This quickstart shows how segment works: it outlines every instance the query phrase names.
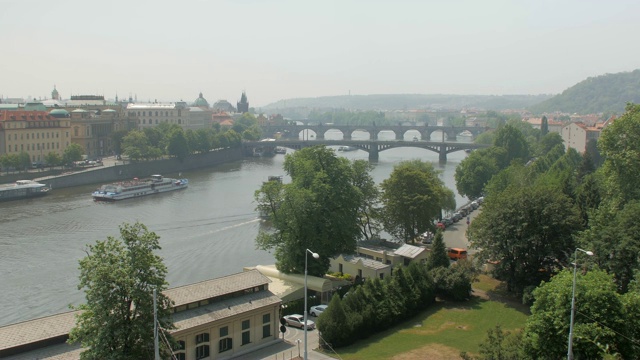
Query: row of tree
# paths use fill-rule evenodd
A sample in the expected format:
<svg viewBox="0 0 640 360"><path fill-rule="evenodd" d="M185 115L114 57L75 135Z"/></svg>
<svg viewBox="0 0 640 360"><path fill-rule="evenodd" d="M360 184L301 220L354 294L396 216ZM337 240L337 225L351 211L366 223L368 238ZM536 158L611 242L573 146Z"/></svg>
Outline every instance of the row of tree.
<svg viewBox="0 0 640 360"><path fill-rule="evenodd" d="M378 187L370 176L371 166L366 160L351 161L336 155L335 151L323 146L302 149L285 157L284 170L291 178L291 183L267 182L255 193L258 211L269 218L271 227L259 233L257 243L260 248L274 251L277 268L286 273L302 273L304 269L304 254L307 248L320 253L321 259L310 264L309 273L322 277L329 268L329 259L344 253L355 253L357 241L376 238L382 229L404 242L414 242L418 235L428 230L434 231L435 221L441 217L441 211L455 209L454 193L444 185L437 172L430 163L415 160L402 162L395 167L391 175Z"/></svg>
<svg viewBox="0 0 640 360"><path fill-rule="evenodd" d="M533 305L524 331L507 335L500 330L494 330L483 347L487 352L480 356L486 359L503 358L558 358L567 353L566 337L569 332L573 262L577 261L581 269L576 282L576 312L574 334L574 354L581 358L600 358L607 356L629 359L640 357L639 333L640 321L638 275L640 271L640 229L637 224L637 215L640 210L640 191L637 186L637 175L640 171L640 106L629 104L625 114L603 130L598 141L598 148L604 160L603 166L595 168L589 150L582 155L553 142L550 134L540 137L536 156L514 158L505 168L498 155L492 158L489 154L500 154L499 150L486 150L478 156L467 158L466 169L482 169L479 164L493 161L498 171L482 185L476 184L468 189L482 188L486 195L482 213L471 224L468 234L473 245L479 249L478 258L496 263L494 275L508 284L510 290L523 296L523 301ZM589 257L576 251L577 247L590 250L595 254ZM459 186L468 178L461 176ZM501 357L495 357L496 352L501 352ZM584 255L575 259L574 254Z"/></svg>
<svg viewBox="0 0 640 360"><path fill-rule="evenodd" d="M334 295L327 309L318 319L318 328L321 332L323 340L333 347L339 347L348 345L382 331L411 317L435 303L436 295L456 300L465 300L469 298L472 282L476 274L470 262L463 260L451 267L443 241L442 233L438 232L426 263L411 262L407 267L395 267L392 275L382 280L378 278L366 280L363 284L352 289L342 298L338 294Z"/></svg>
<svg viewBox="0 0 640 360"><path fill-rule="evenodd" d="M182 160L189 155L197 153L205 153L214 149L240 146L242 140L257 140L261 138L262 133L255 117L249 113L245 113L229 128L222 128L219 123L210 128L194 130L190 129L185 130L177 124L161 123L153 127L148 127L141 130L122 131L114 132L111 137L115 153L128 155L131 160L144 160L156 159L166 155L175 157Z"/></svg>
<svg viewBox="0 0 640 360"><path fill-rule="evenodd" d="M82 156L84 151L81 145L73 143L66 148L61 156L56 152L51 151L45 154L43 160L37 165L44 167L51 167L51 168L65 165L72 166L73 162L82 160ZM18 154L4 154L0 155L0 165L8 171L12 169L15 171L24 171L32 167L33 161L27 152L21 152Z"/></svg>

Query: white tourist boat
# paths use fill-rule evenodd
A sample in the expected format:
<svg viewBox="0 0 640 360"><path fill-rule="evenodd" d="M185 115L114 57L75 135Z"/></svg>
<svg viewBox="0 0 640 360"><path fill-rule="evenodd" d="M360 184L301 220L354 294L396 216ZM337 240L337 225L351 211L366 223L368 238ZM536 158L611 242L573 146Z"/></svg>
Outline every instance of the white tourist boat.
<svg viewBox="0 0 640 360"><path fill-rule="evenodd" d="M94 200L101 201L114 201L149 195L177 190L186 189L188 186L188 179L183 179L165 178L161 175L153 175L148 179L141 179L135 178L130 181L126 181L103 185L97 190L92 193Z"/></svg>
<svg viewBox="0 0 640 360"><path fill-rule="evenodd" d="M46 195L50 189L48 185L39 183L35 181L29 180L18 180L12 184L6 184L0 185L0 201L27 198L41 196Z"/></svg>

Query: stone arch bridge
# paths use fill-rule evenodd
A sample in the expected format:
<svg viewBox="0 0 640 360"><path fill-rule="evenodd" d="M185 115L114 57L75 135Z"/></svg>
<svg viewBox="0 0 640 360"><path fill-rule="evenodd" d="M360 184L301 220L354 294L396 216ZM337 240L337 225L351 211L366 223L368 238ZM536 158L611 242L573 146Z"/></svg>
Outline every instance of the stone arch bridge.
<svg viewBox="0 0 640 360"><path fill-rule="evenodd" d="M488 147L490 145L460 142L409 141L379 140L328 140L317 138L314 140L285 140L281 139L277 140L249 141L243 141L242 146L245 155L250 156L258 154L266 154L273 153L276 147L282 147L297 150L307 147L319 145L334 146L346 146L359 149L368 152L370 161L378 161L380 151L401 147L413 147L426 149L438 153L440 162L445 163L447 159L447 154L457 151L471 150Z"/></svg>

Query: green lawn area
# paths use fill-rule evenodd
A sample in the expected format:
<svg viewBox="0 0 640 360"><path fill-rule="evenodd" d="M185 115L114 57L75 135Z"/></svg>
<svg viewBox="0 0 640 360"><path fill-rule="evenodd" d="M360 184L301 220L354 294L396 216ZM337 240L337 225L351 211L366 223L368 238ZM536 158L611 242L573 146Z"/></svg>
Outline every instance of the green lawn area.
<svg viewBox="0 0 640 360"><path fill-rule="evenodd" d="M447 359L457 355L462 351L474 354L478 353L480 343L485 339L487 330L500 324L503 330L515 330L523 327L527 317L526 308L519 306L517 302L489 300L484 297L474 296L472 300L465 302L439 302L429 309L419 314L412 319L391 329L368 338L348 347L337 349L337 353L343 360L360 359L389 359L404 353L408 354L419 349L420 355L432 347L435 352L428 357L433 359L433 354L445 352L449 353L449 357L441 357ZM499 294L500 283L486 276L481 278L479 283L474 284L474 288L488 292L491 299L502 298ZM422 358L417 354L397 358L405 359Z"/></svg>

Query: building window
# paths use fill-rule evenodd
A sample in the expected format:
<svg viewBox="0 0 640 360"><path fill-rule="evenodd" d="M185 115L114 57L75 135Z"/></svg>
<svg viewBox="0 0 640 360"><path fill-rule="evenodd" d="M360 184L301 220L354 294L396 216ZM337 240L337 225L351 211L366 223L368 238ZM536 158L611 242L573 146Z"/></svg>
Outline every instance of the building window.
<svg viewBox="0 0 640 360"><path fill-rule="evenodd" d="M174 348L174 354L176 359L181 360L186 360L185 347L185 341L179 340L181 341L177 341L177 346L178 347Z"/></svg>
<svg viewBox="0 0 640 360"><path fill-rule="evenodd" d="M358 269L358 274L359 278L362 278L362 269Z"/></svg>
<svg viewBox="0 0 640 360"><path fill-rule="evenodd" d="M245 345L250 343L250 320L246 320L242 321L242 345Z"/></svg>
<svg viewBox="0 0 640 360"><path fill-rule="evenodd" d="M384 279L384 273L380 273L379 275L380 279Z"/></svg>
<svg viewBox="0 0 640 360"><path fill-rule="evenodd" d="M268 313L263 315L263 325L262 329L263 331L262 338L266 338L271 336L271 330L270 317L270 313Z"/></svg>
<svg viewBox="0 0 640 360"><path fill-rule="evenodd" d="M229 333L228 328L227 326L224 327L220 328L219 335L220 333L219 348L219 353L221 353L232 349L233 345L232 337L228 337Z"/></svg>
<svg viewBox="0 0 640 360"><path fill-rule="evenodd" d="M197 335L196 336L196 344L199 344L205 342L209 342L209 333L202 333Z"/></svg>
<svg viewBox="0 0 640 360"><path fill-rule="evenodd" d="M343 264L340 263L339 266L339 273L343 273Z"/></svg>
<svg viewBox="0 0 640 360"><path fill-rule="evenodd" d="M196 347L196 359L201 359L209 357L209 345L203 345Z"/></svg>
<svg viewBox="0 0 640 360"><path fill-rule="evenodd" d="M219 352L221 353L232 349L232 338L226 337L228 338L221 339L219 342Z"/></svg>

